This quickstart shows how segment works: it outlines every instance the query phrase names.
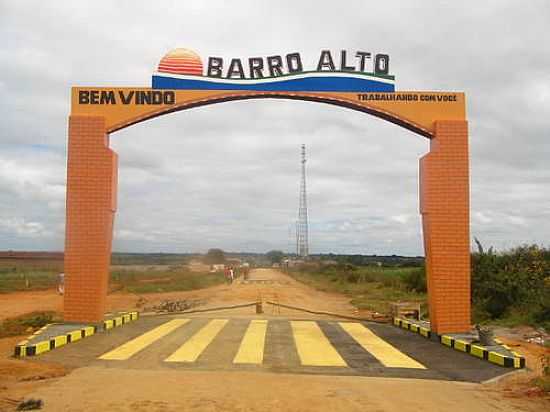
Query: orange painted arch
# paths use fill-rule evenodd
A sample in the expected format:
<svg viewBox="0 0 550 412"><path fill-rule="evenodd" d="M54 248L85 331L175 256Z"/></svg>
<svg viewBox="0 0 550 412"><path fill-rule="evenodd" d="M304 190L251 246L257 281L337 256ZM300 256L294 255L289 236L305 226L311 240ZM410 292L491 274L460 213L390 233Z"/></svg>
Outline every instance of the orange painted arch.
<svg viewBox="0 0 550 412"><path fill-rule="evenodd" d="M121 93L159 91L151 88L101 88L73 87L72 92L71 115L99 115L105 117L107 132L111 133L135 124L161 115L195 107L230 101L256 99L288 99L326 103L364 112L397 124L421 135L428 137L433 136L435 120L466 120L465 93L451 92L419 92L367 93L315 92L282 92L198 90L174 90L175 98L174 104L147 105L123 104L117 99L117 104L100 105L79 104L79 93L83 91L114 92L116 98ZM413 101L407 100L363 100L376 97L391 96L418 99Z"/></svg>
<svg viewBox="0 0 550 412"><path fill-rule="evenodd" d="M222 91L218 90L161 90L142 88L73 87L68 142L66 230L65 255L65 282L64 313L65 320L79 322L100 322L104 317L117 193L118 157L109 147L109 134L146 120L181 110L229 101L259 99L291 99L335 105L367 113L403 127L430 139L430 151L420 159L420 188L419 193L427 271L429 310L433 330L438 333L463 332L470 330L470 237L468 125L466 119L465 97L463 93L423 91L384 93L299 92ZM153 94L164 94L160 100L154 101Z"/></svg>

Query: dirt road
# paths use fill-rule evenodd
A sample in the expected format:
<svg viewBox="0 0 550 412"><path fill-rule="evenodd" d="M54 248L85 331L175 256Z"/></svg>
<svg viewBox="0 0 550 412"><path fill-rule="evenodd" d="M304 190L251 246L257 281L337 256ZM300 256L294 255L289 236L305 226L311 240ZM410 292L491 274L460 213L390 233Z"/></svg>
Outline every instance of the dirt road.
<svg viewBox="0 0 550 412"><path fill-rule="evenodd" d="M182 328L183 342L176 333L168 336L168 341L159 340L128 361L108 363L97 356L115 349L161 324L161 319L148 327L145 318L142 323L121 328L109 336L92 337L59 349L33 361L10 361L10 383L0 385L0 398L36 397L44 400L44 411L165 411L180 410L203 411L400 411L541 411L549 405L543 401L511 398L495 386L435 379L441 373L452 380L452 371L438 372L436 362L415 352L411 340L393 340L381 330L375 332L427 367L426 379L399 379L387 377L379 367L377 376L340 376L300 371L300 364L289 372L235 368L202 369L181 366L167 367L164 360L178 347L211 319L189 320L189 331ZM197 291L145 295L148 304L170 298L205 299L210 307L251 302L259 297L318 310L351 314L355 311L344 296L316 291L273 269L254 270L248 283L237 282ZM221 357L232 359L241 338L231 338L232 329L228 327L228 340L221 339L204 350L204 360L198 359L199 366ZM250 308L234 311L217 312L210 316L226 319L243 333L250 319L260 317L250 314ZM109 305L115 309L132 309L139 296L117 293L109 296ZM303 313L288 311L268 313L261 315L270 321L287 322L305 317ZM323 332L335 343L324 322L333 322L325 317L319 317L314 323L321 325ZM355 356L336 344L336 348L348 362ZM25 375L14 373L14 366L26 369ZM295 333L286 337L290 342L300 340ZM434 343L433 353L446 349ZM282 351L281 361L287 362L289 357ZM47 379L33 381L33 376L42 376ZM139 355L149 363L141 365ZM70 372L67 376L55 378L66 371ZM1 404L9 410L7 401Z"/></svg>
<svg viewBox="0 0 550 412"><path fill-rule="evenodd" d="M188 299L205 301L205 307L211 307L243 303L254 302L259 298L266 300L274 300L284 304L297 305L324 311L329 311L347 314L358 314L346 296L318 291L300 283L278 271L270 269L256 269L251 272L249 282L243 284L241 278L231 285L220 285L210 288L191 291L139 294L117 292L107 295L107 310L111 311L135 309L140 298L145 300L145 306L151 306L166 300ZM38 310L49 310L63 312L63 297L57 294L55 290L20 292L2 295L0 301L0 320Z"/></svg>
<svg viewBox="0 0 550 412"><path fill-rule="evenodd" d="M517 409L519 405L500 399L498 395L482 389L478 385L443 381L370 378L247 373L243 372L216 372L142 371L85 367L77 370L68 376L49 386L37 391L32 395L45 401L44 411L164 411L219 411L236 412L329 411L334 412L373 411L460 411L477 412L500 411L536 411L536 408Z"/></svg>

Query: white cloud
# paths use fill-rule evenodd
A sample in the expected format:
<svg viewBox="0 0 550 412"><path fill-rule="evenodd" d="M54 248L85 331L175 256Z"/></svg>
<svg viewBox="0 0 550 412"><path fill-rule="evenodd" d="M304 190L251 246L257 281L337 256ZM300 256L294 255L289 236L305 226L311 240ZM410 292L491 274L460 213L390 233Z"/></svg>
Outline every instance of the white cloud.
<svg viewBox="0 0 550 412"><path fill-rule="evenodd" d="M39 222L26 221L20 218L8 218L10 219L0 218L0 231L6 231L13 234L24 237L40 237L50 235L46 232L43 224Z"/></svg>
<svg viewBox="0 0 550 412"><path fill-rule="evenodd" d="M483 2L472 1L456 3L433 1L420 6L406 1L379 2L349 1L343 9L340 4L308 1L268 3L242 0L237 8L224 2L168 2L161 8L149 2L132 1L89 3L2 2L0 16L0 34L4 40L0 56L0 101L0 219L0 248L61 248L63 244L66 127L70 85L125 86L149 85L151 71L163 53L174 47L190 47L203 55L248 56L301 51L305 59L314 60L320 48L388 51L400 90L464 90L467 94L471 156L472 232L486 244L504 247L526 242L545 243L550 232L550 167L550 104L550 54L542 52L541 45L549 43L550 4L545 0ZM261 100L228 103L171 114L113 134L110 145L120 154L119 210L115 222L115 249L134 251L199 251L218 246L231 250L287 249L298 205L299 143L308 144L308 184L312 251L422 254L421 221L418 212L418 158L428 150L427 140L381 120L341 108L305 102ZM50 233L51 239L30 238L28 233Z"/></svg>

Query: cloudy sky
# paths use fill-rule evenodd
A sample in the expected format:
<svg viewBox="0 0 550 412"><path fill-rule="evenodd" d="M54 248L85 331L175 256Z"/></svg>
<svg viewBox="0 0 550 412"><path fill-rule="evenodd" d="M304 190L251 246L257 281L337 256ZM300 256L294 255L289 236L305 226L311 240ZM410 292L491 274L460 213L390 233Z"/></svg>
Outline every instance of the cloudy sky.
<svg viewBox="0 0 550 412"><path fill-rule="evenodd" d="M470 126L472 233L484 243L502 249L529 242L550 246L550 1L545 0L515 1L337 1L145 1L0 1L0 221L0 250L63 250L67 126L70 86L148 86L159 58L176 46L193 49L201 56L245 57L301 52L305 65L312 64L322 49L389 53L397 90L449 90L466 92ZM418 210L418 158L428 150L427 139L366 114L313 102L255 100L220 104L167 115L112 134L111 145L120 155L119 207L116 219L114 249L118 251L202 252L212 246L234 251L262 251L292 247L298 204L300 143L307 144L311 252L324 252L422 255L423 251Z"/></svg>

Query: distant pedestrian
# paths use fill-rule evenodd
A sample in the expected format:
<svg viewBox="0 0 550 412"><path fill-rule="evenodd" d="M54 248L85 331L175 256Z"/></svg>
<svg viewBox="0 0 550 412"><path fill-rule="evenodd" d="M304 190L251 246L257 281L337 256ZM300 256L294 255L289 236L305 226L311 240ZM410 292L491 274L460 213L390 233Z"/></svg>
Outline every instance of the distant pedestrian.
<svg viewBox="0 0 550 412"><path fill-rule="evenodd" d="M58 283L57 287L58 291L59 294L62 295L64 294L64 277L65 277L64 273L60 273L58 276Z"/></svg>
<svg viewBox="0 0 550 412"><path fill-rule="evenodd" d="M228 267L224 267L224 274L225 278L228 283L231 283L230 274L230 269Z"/></svg>
<svg viewBox="0 0 550 412"><path fill-rule="evenodd" d="M233 267L230 267L230 282L233 283L234 279L234 271Z"/></svg>

